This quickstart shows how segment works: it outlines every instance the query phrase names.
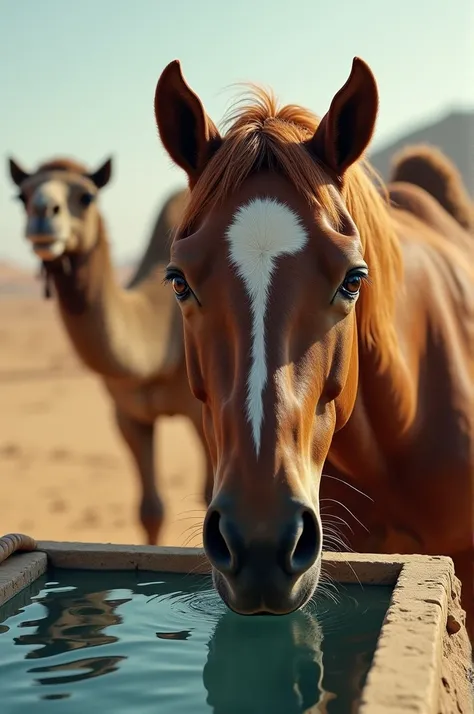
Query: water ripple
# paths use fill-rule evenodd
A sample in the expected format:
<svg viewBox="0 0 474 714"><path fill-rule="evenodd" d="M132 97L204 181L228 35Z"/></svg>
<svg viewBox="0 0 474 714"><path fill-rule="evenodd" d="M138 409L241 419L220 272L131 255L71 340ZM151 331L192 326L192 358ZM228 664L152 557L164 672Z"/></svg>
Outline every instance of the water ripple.
<svg viewBox="0 0 474 714"><path fill-rule="evenodd" d="M85 711L113 711L117 714L163 711L174 714L192 710L193 714L251 714L267 710L275 714L300 714L320 705L331 714L350 711L361 690L390 595L391 588L340 587L336 603L321 594L298 613L280 618L244 618L230 612L214 590L209 576L181 576L134 572L91 572L58 571L18 599L13 598L0 613L0 684L3 704L10 714L21 714L32 709L32 714L51 714L51 700L67 699L67 714L81 714Z"/></svg>

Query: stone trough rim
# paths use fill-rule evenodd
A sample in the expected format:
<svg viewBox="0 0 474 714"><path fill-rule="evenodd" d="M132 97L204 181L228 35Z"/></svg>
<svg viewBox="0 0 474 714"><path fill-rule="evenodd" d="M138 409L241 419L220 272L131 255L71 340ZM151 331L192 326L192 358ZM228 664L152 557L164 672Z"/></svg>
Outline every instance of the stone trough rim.
<svg viewBox="0 0 474 714"><path fill-rule="evenodd" d="M453 591L454 567L451 558L445 556L391 555L325 552L323 556L323 568L335 580L341 583L360 583L364 585L393 585L394 589L379 635L373 659L360 701L359 714L401 714L407 712L418 714L438 714L439 684L442 672L443 639L446 635L448 612L448 596ZM35 550L12 553L0 566L0 606L30 584L50 567L75 569L128 570L134 569L178 573L210 573L210 567L202 548L52 541L37 541Z"/></svg>

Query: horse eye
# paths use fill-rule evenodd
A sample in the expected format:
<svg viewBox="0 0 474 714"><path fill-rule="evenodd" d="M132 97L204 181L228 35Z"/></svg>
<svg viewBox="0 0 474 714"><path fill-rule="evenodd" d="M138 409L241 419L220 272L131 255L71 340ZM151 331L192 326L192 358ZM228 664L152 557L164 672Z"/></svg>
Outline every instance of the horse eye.
<svg viewBox="0 0 474 714"><path fill-rule="evenodd" d="M355 299L358 295L360 291L363 280L365 276L360 273L353 273L347 275L339 290L344 296L350 299Z"/></svg>
<svg viewBox="0 0 474 714"><path fill-rule="evenodd" d="M353 276L348 276L345 280L343 284L344 289L348 292L352 294L356 294L360 290L362 279L360 275L355 275Z"/></svg>
<svg viewBox="0 0 474 714"><path fill-rule="evenodd" d="M190 293L190 289L185 279L179 276L175 276L172 280L172 286L176 296L179 299L185 299Z"/></svg>
<svg viewBox="0 0 474 714"><path fill-rule="evenodd" d="M94 199L94 195L88 192L84 192L80 197L80 202L83 207L87 207L92 203Z"/></svg>

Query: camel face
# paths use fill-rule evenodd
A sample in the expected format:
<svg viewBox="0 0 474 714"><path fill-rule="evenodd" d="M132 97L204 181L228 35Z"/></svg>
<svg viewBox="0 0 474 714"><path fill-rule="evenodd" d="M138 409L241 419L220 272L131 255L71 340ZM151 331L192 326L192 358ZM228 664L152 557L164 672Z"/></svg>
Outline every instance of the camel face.
<svg viewBox="0 0 474 714"><path fill-rule="evenodd" d="M98 212L95 204L97 190L90 181L79 178L70 178L63 176L59 179L50 175L41 175L32 180L26 181L22 189L27 217L25 233L27 239L31 242L34 253L43 261L55 260L66 252L85 252L92 248L94 237L97 232Z"/></svg>
<svg viewBox="0 0 474 714"><path fill-rule="evenodd" d="M33 174L29 174L10 158L10 175L20 191L18 196L25 208L26 214L25 237L30 241L34 254L44 262L54 261L69 252L76 253L87 253L94 247L97 237L100 217L97 201L99 190L108 183L111 173L110 159L93 174L88 173L85 168L67 160L57 160L42 164Z"/></svg>
<svg viewBox="0 0 474 714"><path fill-rule="evenodd" d="M65 252L71 233L71 218L68 208L68 188L66 184L60 181L48 180L39 185L33 192L28 202L27 209L26 238L31 241L33 250L38 257L43 260L50 260L58 257Z"/></svg>

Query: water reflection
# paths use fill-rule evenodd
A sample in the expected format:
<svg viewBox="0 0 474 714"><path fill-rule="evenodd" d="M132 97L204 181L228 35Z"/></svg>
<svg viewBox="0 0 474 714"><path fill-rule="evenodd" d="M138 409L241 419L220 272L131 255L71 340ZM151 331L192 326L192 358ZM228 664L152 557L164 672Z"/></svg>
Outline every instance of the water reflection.
<svg viewBox="0 0 474 714"><path fill-rule="evenodd" d="M186 640L190 638L191 634L191 630L184 630L186 631L170 632L157 632L156 634L157 638L167 640Z"/></svg>
<svg viewBox="0 0 474 714"><path fill-rule="evenodd" d="M39 645L38 649L28 651L25 655L26 660L49 658L86 648L119 643L119 636L104 632L108 628L123 623L123 616L116 611L120 606L132 601L132 595L140 594L152 598L161 597L169 600L192 599L192 591L201 589L201 583L193 583L185 595L179 592L176 575L162 582L140 583L132 573L97 573L83 572L79 578L76 572L61 572L61 587L45 589L45 580L27 595L22 592L22 604L27 604L33 598L40 602L45 611L44 617L34 620L26 620L19 623L18 628L36 628L33 633L26 633L12 639L15 645ZM127 656L99 656L79 659L66 663L30 668L27 672L35 674L44 673L60 675L34 679L36 683L45 685L64 684L95 678L116 671ZM112 589L94 590L101 581L114 583L127 589L131 597L111 598ZM157 632L156 636L161 639L187 640L192 633L188 630L173 632ZM7 617L20 613L19 602L13 598ZM42 596L35 598L42 588Z"/></svg>
<svg viewBox="0 0 474 714"><path fill-rule="evenodd" d="M115 657L96 657L79 659L72 662L63 664L32 668L28 671L31 673L61 673L79 670L86 670L75 674L68 674L55 677L39 678L35 680L37 683L46 685L65 684L93 678L114 672L118 669L118 664L127 657L117 656Z"/></svg>
<svg viewBox="0 0 474 714"><path fill-rule="evenodd" d="M110 644L118 641L118 637L104 633L105 628L122 623L122 617L115 612L117 607L131 600L131 598L112 600L105 599L111 592L107 590L95 592L82 593L75 590L69 594L48 592L41 602L48 612L44 618L22 622L19 627L26 628L37 627L36 632L15 637L14 642L18 645L43 645L38 649L32 650L25 655L25 659L37 659L94 646Z"/></svg>
<svg viewBox="0 0 474 714"><path fill-rule="evenodd" d="M392 588L370 600L358 590L357 599L344 594L338 604L320 603L317 616L314 608L278 618L264 617L243 618L232 613L223 606L209 583L199 578L183 580L180 576L167 575L166 580L143 583L143 574L61 572L61 587L45 586L45 581L10 602L8 617L21 613L31 597L44 608L44 616L18 623L17 628L36 628L12 639L15 645L28 647L23 659L37 662L29 671L37 684L61 686L98 678L121 669L129 654L147 646L150 657L140 663L140 673L150 685L149 704L163 705L157 685L164 659L179 666L181 655L188 670L183 687L192 690L202 680L207 696L207 705L214 714L251 714L270 711L274 714L318 714L356 711ZM141 630L136 633L133 608L121 614L118 609L136 596L146 596L137 607L143 617ZM91 656L65 661L56 657L107 644L114 646ZM132 671L137 665L133 653L126 688L133 692L137 684ZM131 651L118 626L124 622L133 635ZM71 691L49 693L43 689L42 698L67 698ZM196 701L196 711L203 711L204 703ZM207 660L200 670L207 650Z"/></svg>
<svg viewBox="0 0 474 714"><path fill-rule="evenodd" d="M293 615L276 619L263 617L243 618L228 612L220 617L210 642L208 658L203 671L203 681L208 694L207 703L213 708L214 714L250 714L270 711L274 714L298 714L314 712L325 712L327 704L333 697L323 689L322 630L315 616L300 612Z"/></svg>
<svg viewBox="0 0 474 714"><path fill-rule="evenodd" d="M37 596L44 587L46 582L46 576L42 575L24 588L16 595L5 603L2 604L0 608L0 623L23 612L23 608L31 603L32 599ZM3 634L9 631L9 626L0 624L0 634Z"/></svg>

